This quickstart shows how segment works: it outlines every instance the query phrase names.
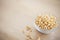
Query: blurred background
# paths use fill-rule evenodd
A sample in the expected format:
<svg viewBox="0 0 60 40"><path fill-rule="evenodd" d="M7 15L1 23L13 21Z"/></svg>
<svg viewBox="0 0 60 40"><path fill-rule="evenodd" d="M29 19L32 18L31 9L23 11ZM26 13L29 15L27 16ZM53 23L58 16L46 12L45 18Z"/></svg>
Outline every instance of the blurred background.
<svg viewBox="0 0 60 40"><path fill-rule="evenodd" d="M59 28L60 24L60 0L0 0L0 40L25 40L24 36L21 31L20 33L20 29L21 30L26 26L24 25L29 25L34 26L33 23L35 17L39 15L47 15L45 14L49 15L53 15L57 17L58 27L58 29L54 32L50 33L52 34L46 35L42 34L36 31L37 32L32 34L35 34L36 37L37 33L41 36L41 40L60 40L60 34L59 36L60 32L60 26ZM33 27L32 26L32 28L33 28ZM35 30L35 29L34 28L34 30Z"/></svg>

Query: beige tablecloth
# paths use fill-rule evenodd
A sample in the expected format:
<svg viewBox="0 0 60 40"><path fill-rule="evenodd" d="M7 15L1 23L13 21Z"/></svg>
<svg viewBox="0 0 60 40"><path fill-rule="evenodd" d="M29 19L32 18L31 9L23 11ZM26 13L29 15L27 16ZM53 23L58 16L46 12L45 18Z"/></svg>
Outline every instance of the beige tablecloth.
<svg viewBox="0 0 60 40"><path fill-rule="evenodd" d="M60 26L59 28L60 20L60 8L59 10L60 6L59 8L60 4L59 2L60 2L59 0L1 0L0 2L1 6L0 4L1 11L0 15L1 13L0 18L1 19L0 22L1 26L0 27L0 40L25 40L24 35L21 31L23 29L25 29L23 28L27 25L33 26L32 27L34 30L33 35L34 33L35 38L34 36L34 40L38 34L39 36L40 34L41 40L60 40ZM57 30L47 35L41 33L37 31L36 32L36 28L35 30L33 23L34 25L33 21L34 22L35 17L39 15L47 15L45 14L49 15L53 15L57 17L58 26Z"/></svg>

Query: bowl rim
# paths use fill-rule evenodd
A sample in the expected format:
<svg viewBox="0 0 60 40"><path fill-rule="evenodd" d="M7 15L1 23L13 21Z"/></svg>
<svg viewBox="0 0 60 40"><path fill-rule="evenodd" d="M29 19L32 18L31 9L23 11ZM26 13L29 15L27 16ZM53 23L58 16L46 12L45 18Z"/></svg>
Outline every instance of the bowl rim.
<svg viewBox="0 0 60 40"><path fill-rule="evenodd" d="M50 30L38 28L40 27L36 25L34 21L34 26L36 30L42 33L47 34L51 33L52 31L56 30L56 27Z"/></svg>

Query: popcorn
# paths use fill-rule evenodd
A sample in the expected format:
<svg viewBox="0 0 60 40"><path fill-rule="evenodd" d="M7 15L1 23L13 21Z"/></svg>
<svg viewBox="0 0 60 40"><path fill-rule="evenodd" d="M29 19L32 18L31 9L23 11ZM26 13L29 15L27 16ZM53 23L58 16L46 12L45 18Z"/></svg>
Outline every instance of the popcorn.
<svg viewBox="0 0 60 40"><path fill-rule="evenodd" d="M42 29L46 29L50 30L56 26L56 17L52 16L48 17L50 16L37 16L36 21L35 19L35 24L41 28Z"/></svg>
<svg viewBox="0 0 60 40"><path fill-rule="evenodd" d="M37 40L40 40L40 37L38 37Z"/></svg>

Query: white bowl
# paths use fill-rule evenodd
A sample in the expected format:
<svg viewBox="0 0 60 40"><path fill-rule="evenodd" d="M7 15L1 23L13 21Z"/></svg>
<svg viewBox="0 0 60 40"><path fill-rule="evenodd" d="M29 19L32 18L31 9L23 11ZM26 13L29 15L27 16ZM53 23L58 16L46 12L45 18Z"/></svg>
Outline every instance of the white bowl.
<svg viewBox="0 0 60 40"><path fill-rule="evenodd" d="M39 26L38 26L34 23L35 26L34 26L36 30L37 30L42 33L47 34L48 34L56 30L56 28L50 29L52 30L44 29L39 28Z"/></svg>

